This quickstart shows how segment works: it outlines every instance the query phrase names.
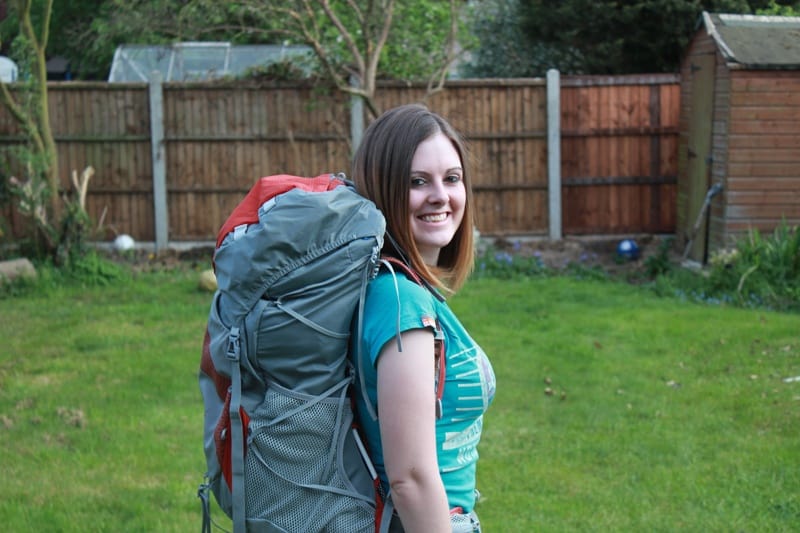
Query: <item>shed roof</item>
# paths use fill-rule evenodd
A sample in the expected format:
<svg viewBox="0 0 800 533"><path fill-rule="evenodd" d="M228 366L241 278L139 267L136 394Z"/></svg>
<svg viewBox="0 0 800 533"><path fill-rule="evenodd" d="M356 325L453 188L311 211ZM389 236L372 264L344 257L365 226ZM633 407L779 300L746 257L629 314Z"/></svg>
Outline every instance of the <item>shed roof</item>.
<svg viewBox="0 0 800 533"><path fill-rule="evenodd" d="M800 17L786 17L731 14L715 14L703 12L703 23L708 33L712 36L726 60L733 66L751 69L800 69Z"/></svg>

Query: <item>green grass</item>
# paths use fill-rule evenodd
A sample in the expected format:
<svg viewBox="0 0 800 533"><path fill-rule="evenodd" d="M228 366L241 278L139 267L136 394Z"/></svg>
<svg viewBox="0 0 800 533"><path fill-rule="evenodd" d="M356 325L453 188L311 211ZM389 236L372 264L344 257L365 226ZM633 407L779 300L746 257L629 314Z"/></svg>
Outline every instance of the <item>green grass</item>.
<svg viewBox="0 0 800 533"><path fill-rule="evenodd" d="M162 531L199 531L199 508L195 494L203 473L202 434L202 411L197 384L197 366L209 296L196 290L195 278L187 276L149 275L132 282L110 287L55 289L47 294L0 300L0 429L4 482L0 491L0 521L5 531Z"/></svg>
<svg viewBox="0 0 800 533"><path fill-rule="evenodd" d="M783 378L800 375L800 316L696 305L654 298L650 293L622 284L551 278L513 283L488 281L472 285L451 303L494 362L498 380L498 397L486 417L478 482L486 498L478 512L491 531L791 531L800 523L800 383L783 383Z"/></svg>
<svg viewBox="0 0 800 533"><path fill-rule="evenodd" d="M472 281L450 303L493 361L498 381L498 394L486 417L479 466L479 487L485 497L477 508L487 531L742 531L795 531L800 521L800 382L783 382L786 377L800 376L800 315L693 304L655 296L652 292L620 283L545 277L532 279ZM197 384L199 353L210 296L197 290L195 272L145 274L107 287L54 287L0 300L0 466L4 475L0 491L0 521L4 531L125 532L182 532L199 530L200 510L196 492L203 475L202 405Z"/></svg>

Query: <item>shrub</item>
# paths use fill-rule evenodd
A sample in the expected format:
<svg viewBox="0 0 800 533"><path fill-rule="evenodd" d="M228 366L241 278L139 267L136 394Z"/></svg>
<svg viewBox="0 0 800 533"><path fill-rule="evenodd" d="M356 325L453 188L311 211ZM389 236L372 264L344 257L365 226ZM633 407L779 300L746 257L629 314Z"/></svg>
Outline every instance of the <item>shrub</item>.
<svg viewBox="0 0 800 533"><path fill-rule="evenodd" d="M36 264L37 275L35 278L21 277L11 281L5 280L0 280L0 299L5 298L22 296L40 291L49 291L62 286L77 286L88 287L117 285L128 282L132 279L131 271L128 267L105 256L92 249L78 256L67 265L56 266L50 258Z"/></svg>
<svg viewBox="0 0 800 533"><path fill-rule="evenodd" d="M666 238L660 242L656 254L648 257L644 260L645 274L652 278L667 274L673 270L673 264L669 255L673 245L674 238Z"/></svg>
<svg viewBox="0 0 800 533"><path fill-rule="evenodd" d="M800 310L800 230L796 227L789 227L784 221L768 237L755 230L750 231L747 236L738 240L733 248L719 250L711 255L708 267L705 271L697 273L681 270L668 270L657 276L654 285L656 292L712 303L724 303L746 307L764 307L777 310Z"/></svg>

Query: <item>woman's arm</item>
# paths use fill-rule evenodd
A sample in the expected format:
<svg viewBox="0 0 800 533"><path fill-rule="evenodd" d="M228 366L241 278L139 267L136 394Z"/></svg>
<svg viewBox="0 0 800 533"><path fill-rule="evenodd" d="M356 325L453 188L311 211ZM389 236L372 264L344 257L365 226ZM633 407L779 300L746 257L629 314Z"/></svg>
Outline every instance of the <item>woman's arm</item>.
<svg viewBox="0 0 800 533"><path fill-rule="evenodd" d="M434 361L434 339L431 330L416 329L401 333L403 352L399 352L394 341L389 342L382 350L377 363L377 384L380 428L385 465L394 504L397 509L406 533L427 533L450 532L448 501L438 469L435 426Z"/></svg>

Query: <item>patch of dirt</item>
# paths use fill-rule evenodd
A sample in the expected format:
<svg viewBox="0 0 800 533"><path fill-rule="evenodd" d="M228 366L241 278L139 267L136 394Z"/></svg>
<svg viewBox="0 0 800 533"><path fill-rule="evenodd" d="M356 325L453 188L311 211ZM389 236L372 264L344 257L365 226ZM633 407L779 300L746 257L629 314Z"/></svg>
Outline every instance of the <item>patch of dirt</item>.
<svg viewBox="0 0 800 533"><path fill-rule="evenodd" d="M122 252L110 250L106 251L111 259L129 265L134 273L173 270L203 270L212 268L213 246L199 246L183 249L170 249L156 253L146 249L135 249Z"/></svg>
<svg viewBox="0 0 800 533"><path fill-rule="evenodd" d="M645 262L650 257L659 254L666 240L672 237L668 235L636 235L631 237L619 236L568 236L559 241L554 241L543 237L539 238L526 237L510 238L482 239L499 251L514 255L537 256L546 267L562 270L571 264L589 268L599 268L610 275L629 278L645 271ZM639 251L638 258L632 259L620 256L617 251L618 244L625 239L631 239L637 244ZM672 246L667 255L673 263L678 261L678 251Z"/></svg>

